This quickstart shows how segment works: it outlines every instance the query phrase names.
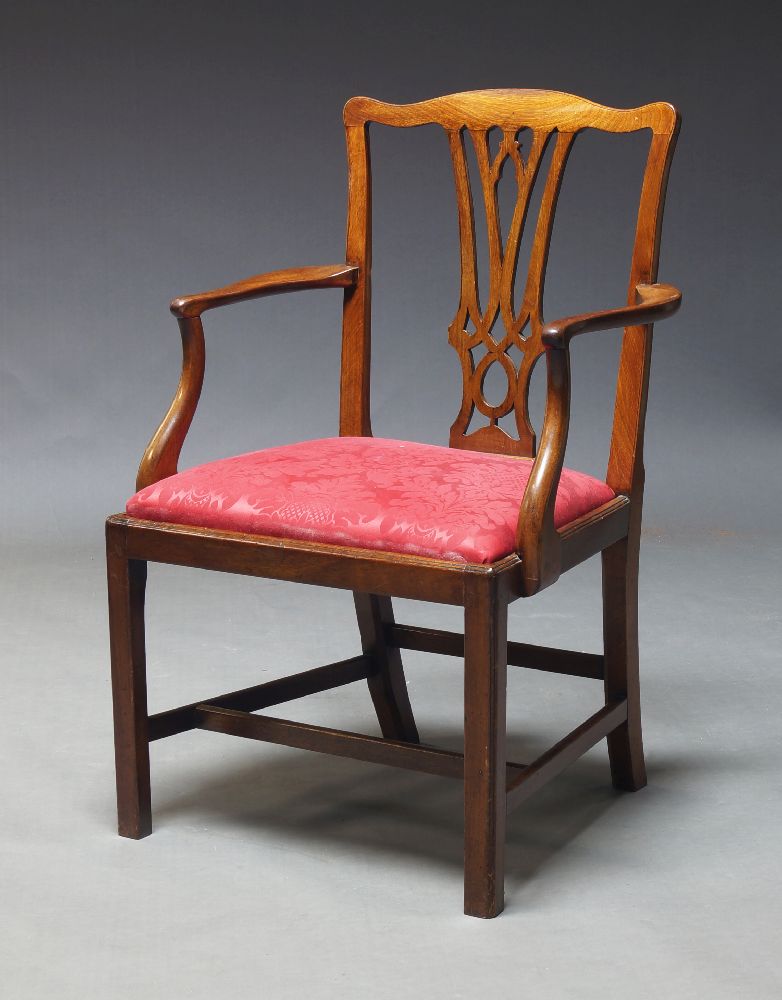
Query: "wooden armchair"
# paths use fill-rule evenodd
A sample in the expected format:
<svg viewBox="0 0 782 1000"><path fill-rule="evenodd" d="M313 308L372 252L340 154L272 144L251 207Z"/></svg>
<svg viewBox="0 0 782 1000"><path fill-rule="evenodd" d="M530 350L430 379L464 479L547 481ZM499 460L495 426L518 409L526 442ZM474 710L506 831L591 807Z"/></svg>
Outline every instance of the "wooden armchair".
<svg viewBox="0 0 782 1000"><path fill-rule="evenodd" d="M128 510L106 521L119 833L137 839L151 833L149 742L197 728L457 778L465 784L465 913L490 918L503 909L503 853L506 813L604 737L615 787L634 791L646 784L638 697L637 576L644 475L642 449L653 322L675 313L681 300L677 289L656 282L663 201L680 118L664 102L618 111L562 92L498 90L457 94L402 107L356 97L344 107L350 181L346 263L275 271L218 290L173 300L185 354L175 399L144 454ZM371 211L368 125L372 122L401 128L436 123L446 132L453 164L460 235L461 293L448 338L463 363L463 400L446 448L373 438L370 426L370 321ZM362 652L346 660L149 716L147 711L143 611L147 561L153 561L347 589L354 592ZM293 290L344 289L339 437L256 452L177 473L178 457L198 400L204 373L203 312L241 300ZM578 131L589 128L618 133L649 129L650 140L630 269L628 303L618 308L545 323L541 311L543 283L554 215L565 164ZM606 705L534 762L524 766L505 760L506 669L508 664L603 680ZM579 334L624 327L610 455L605 483L563 467L570 406L570 340ZM604 650L602 655L533 646L507 640L507 604L552 585L563 572L598 552L603 556ZM464 755L421 743L408 698L400 648L464 657ZM257 715L261 709L359 680L367 680L383 738ZM391 596L464 606L464 635L395 623ZM526 283L517 309L514 292L519 246L532 190L549 143L554 151L546 174ZM465 146L474 148L489 248L488 300L481 306L478 292L473 204ZM527 410L530 373L542 355L547 368L547 401L539 448ZM504 240L498 218L497 185L503 168L514 171L518 197ZM482 394L486 372L497 363L509 384L503 402L491 406ZM499 427L501 417L515 416L515 435ZM532 130L524 151L517 138L522 127ZM489 132L499 129L499 149L493 153ZM518 367L507 352L513 346L522 353Z"/></svg>

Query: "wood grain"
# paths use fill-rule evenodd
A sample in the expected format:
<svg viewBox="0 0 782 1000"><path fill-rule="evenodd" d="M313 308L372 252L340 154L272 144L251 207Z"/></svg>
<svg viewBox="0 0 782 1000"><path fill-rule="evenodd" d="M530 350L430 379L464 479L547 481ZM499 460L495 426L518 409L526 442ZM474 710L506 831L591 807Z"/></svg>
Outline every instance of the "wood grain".
<svg viewBox="0 0 782 1000"><path fill-rule="evenodd" d="M358 267L346 264L297 267L265 273L211 291L178 297L171 302L170 310L179 319L196 317L208 310L246 300L293 291L329 288L351 288L355 286L358 274Z"/></svg>
<svg viewBox="0 0 782 1000"><path fill-rule="evenodd" d="M678 310L681 303L681 292L669 284L643 285L636 286L637 303L610 310L582 314L561 319L546 325L542 333L542 339L545 346L562 349L568 346L573 337L583 333L617 329L625 327L651 323L671 316Z"/></svg>
<svg viewBox="0 0 782 1000"><path fill-rule="evenodd" d="M452 94L406 105L395 105L365 97L354 97L346 103L343 118L346 126L359 126L369 122L402 127L437 124L450 129L465 127L487 129L493 127L508 128L519 127L519 120L533 128L569 130L591 128L612 132L629 132L649 128L656 134L670 135L677 123L677 113L670 104L659 102L632 109L617 109L601 105L568 93L530 89L497 89Z"/></svg>

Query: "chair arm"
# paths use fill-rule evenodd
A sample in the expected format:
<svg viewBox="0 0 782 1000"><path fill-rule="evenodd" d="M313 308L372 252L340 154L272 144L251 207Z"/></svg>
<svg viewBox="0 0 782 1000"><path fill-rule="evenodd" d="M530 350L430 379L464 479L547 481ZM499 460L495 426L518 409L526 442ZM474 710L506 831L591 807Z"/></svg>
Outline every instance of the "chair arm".
<svg viewBox="0 0 782 1000"><path fill-rule="evenodd" d="M682 294L673 286L662 284L639 284L636 290L640 302L617 309L569 317L546 325L542 331L547 371L547 399L540 444L522 500L516 534L516 549L522 561L525 595L529 596L554 582L561 571L561 540L554 524L554 507L567 444L570 418L570 339L581 333L630 326L640 326L671 315L678 310Z"/></svg>
<svg viewBox="0 0 782 1000"><path fill-rule="evenodd" d="M350 288L355 285L359 268L353 265L341 264L286 269L267 273L209 292L177 298L171 304L171 310L178 319L183 347L183 363L178 387L169 409L146 448L138 470L136 488L141 489L176 473L180 453L200 397L205 367L205 347L201 313L205 310L252 298L284 292L323 288Z"/></svg>
<svg viewBox="0 0 782 1000"><path fill-rule="evenodd" d="M236 283L211 291L179 297L173 300L170 306L171 312L179 319L199 317L206 310L249 299L292 291L323 288L349 288L355 285L359 270L357 266L345 264L292 268L270 272L248 278Z"/></svg>
<svg viewBox="0 0 782 1000"><path fill-rule="evenodd" d="M566 347L574 336L589 332L633 326L639 326L669 317L677 311L681 303L681 292L672 285L664 284L639 284L636 288L639 301L635 304L611 310L582 314L561 319L545 325L542 332L542 342L547 347L560 349Z"/></svg>

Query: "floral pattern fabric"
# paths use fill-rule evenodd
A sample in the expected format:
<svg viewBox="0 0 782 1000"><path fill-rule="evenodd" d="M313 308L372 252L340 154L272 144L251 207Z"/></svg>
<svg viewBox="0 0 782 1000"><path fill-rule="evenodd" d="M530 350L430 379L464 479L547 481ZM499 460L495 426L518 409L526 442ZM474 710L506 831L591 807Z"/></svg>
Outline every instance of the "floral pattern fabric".
<svg viewBox="0 0 782 1000"><path fill-rule="evenodd" d="M388 551L469 563L490 563L513 552L520 504L532 467L532 460L403 441L365 437L339 437L298 443L219 460L184 471L143 489L127 502L127 513L140 519ZM583 473L563 469L555 507L555 526L561 527L616 496L605 483Z"/></svg>

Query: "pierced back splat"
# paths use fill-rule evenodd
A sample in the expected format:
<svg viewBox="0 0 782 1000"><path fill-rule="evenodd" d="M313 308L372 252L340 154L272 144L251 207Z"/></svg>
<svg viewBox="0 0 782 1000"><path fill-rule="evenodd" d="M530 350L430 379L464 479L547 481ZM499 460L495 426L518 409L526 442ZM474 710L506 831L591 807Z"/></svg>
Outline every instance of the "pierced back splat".
<svg viewBox="0 0 782 1000"><path fill-rule="evenodd" d="M457 313L449 329L449 341L459 355L463 373L463 404L451 429L450 446L528 456L535 453L535 433L529 418L528 403L529 383L533 367L544 350L541 342L543 285L557 198L575 133L538 130L533 130L528 157L524 159L516 136L519 129L504 129L497 154L491 156L488 129L450 129L448 133L457 197L461 254L461 290ZM521 240L527 218L530 200L546 149L553 138L555 144L551 164L545 181L525 288L518 310L514 309L514 292ZM465 132L470 137L477 163L487 232L489 285L487 305L482 309L479 293L475 239L475 206L472 194L465 148ZM502 238L497 190L500 177L511 164L516 185L516 199L506 238ZM484 382L490 367L499 364L507 378L507 392L500 403L491 406L484 393ZM513 412L519 437L515 439L497 425L499 419ZM476 409L489 420L489 424L467 433ZM515 346L522 356L517 368L507 351ZM498 339L493 331L500 319L505 333ZM474 352L483 351L477 363Z"/></svg>
<svg viewBox="0 0 782 1000"><path fill-rule="evenodd" d="M460 295L456 314L448 329L449 341L460 358L463 376L462 404L449 434L452 447L533 457L537 445L528 407L531 372L545 350L541 341L543 288L557 202L566 164L578 132L588 127L618 133L649 129L653 135L645 173L630 275L629 301L634 301L636 283L655 280L662 200L678 120L672 106L660 103L633 109L612 109L566 93L527 90L496 90L456 94L408 105L393 105L362 97L352 98L344 109L349 165L347 261L361 268L356 287L346 292L343 320L343 353L340 434L370 435L369 406L371 226L371 188L368 128L370 122L399 127L439 124L447 134L454 172L460 240ZM648 372L649 337L641 330L628 329L620 365L625 384L642 387ZM488 244L487 297L483 305L479 291L475 227L476 211L484 211ZM534 227L528 270L518 306L514 289L523 233L528 220ZM497 188L504 171L511 172L516 187L512 215L503 234ZM492 405L483 391L487 373L500 367L508 384L503 398ZM617 482L626 478L635 456L611 456ZM480 190L472 194L467 143L474 153ZM542 186L537 219L527 220L535 182ZM639 409L634 428L626 428L628 441L639 439L643 415ZM512 413L515 419L515 438L499 425L499 421ZM525 156L517 138L523 130L527 149ZM542 169L547 149L552 151L547 171ZM635 338L643 336L643 351L636 350ZM473 429L477 413L484 419Z"/></svg>

